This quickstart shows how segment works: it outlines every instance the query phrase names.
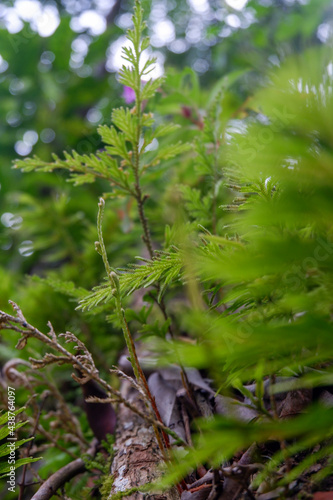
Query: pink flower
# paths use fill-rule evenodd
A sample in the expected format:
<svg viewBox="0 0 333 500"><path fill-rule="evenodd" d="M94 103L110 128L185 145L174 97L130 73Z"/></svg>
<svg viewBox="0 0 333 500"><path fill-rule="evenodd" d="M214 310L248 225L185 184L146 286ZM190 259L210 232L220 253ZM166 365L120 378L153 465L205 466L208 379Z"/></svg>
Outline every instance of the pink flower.
<svg viewBox="0 0 333 500"><path fill-rule="evenodd" d="M124 87L122 96L125 101L126 104L130 104L135 101L136 95L135 97L135 92L131 87L125 86Z"/></svg>

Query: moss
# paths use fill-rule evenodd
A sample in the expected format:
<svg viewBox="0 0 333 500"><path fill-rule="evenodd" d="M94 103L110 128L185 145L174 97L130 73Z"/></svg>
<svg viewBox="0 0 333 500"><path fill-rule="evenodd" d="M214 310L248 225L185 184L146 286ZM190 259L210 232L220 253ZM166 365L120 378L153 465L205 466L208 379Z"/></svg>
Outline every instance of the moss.
<svg viewBox="0 0 333 500"><path fill-rule="evenodd" d="M102 500L107 500L109 497L114 480L113 476L109 474L105 474L101 479L101 485L99 489L99 491L101 495Z"/></svg>

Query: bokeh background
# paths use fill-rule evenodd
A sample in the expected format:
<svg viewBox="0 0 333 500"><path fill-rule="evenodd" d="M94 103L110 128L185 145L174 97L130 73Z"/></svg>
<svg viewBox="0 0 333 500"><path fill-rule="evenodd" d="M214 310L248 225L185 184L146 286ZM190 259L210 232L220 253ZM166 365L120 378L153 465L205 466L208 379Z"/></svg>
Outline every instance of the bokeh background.
<svg viewBox="0 0 333 500"><path fill-rule="evenodd" d="M104 147L96 130L98 124L110 124L112 108L126 105L129 95L118 80L117 73L122 64L121 47L126 43L125 32L131 25L132 0L69 0L57 1L17 0L1 2L0 7L0 309L10 311L9 298L20 304L30 322L44 331L47 321L51 321L56 331L72 330L88 345L100 370L106 374L123 346L121 336L101 315L76 312L77 300L80 296L80 287L90 289L101 282L105 274L101 257L95 252L97 199L111 188L104 181L73 187L66 173L22 173L13 167L15 159L35 155L46 161L73 149L82 154L89 154ZM226 89L223 102L231 128L241 127L240 120L233 120L233 109L239 111L265 80L269 69L280 65L285 58L313 46L330 45L333 33L333 1L327 0L142 0L153 52L158 61L153 76L167 74L165 87L158 92L152 103L155 113L182 125L180 138L193 140L209 105L208 96L217 96L220 89ZM141 228L132 221L133 206L126 199L114 200L112 211L107 211L105 218L105 240L113 266L123 265L142 252ZM163 240L158 228L172 221L172 195L162 192L163 175L173 176L175 181L183 179L191 185L191 164L176 165L156 180L147 209L156 239ZM15 334L6 333L1 339L0 364L16 357ZM79 391L69 384L70 374L65 370L57 374L59 385L71 401ZM41 474L47 477L49 464L63 460L49 450ZM34 343L21 356L34 355Z"/></svg>
<svg viewBox="0 0 333 500"><path fill-rule="evenodd" d="M37 196L41 202L48 203L63 179L34 174L27 176L11 168L14 159L36 154L44 160L50 159L52 151L60 155L63 150L77 149L79 153L90 153L102 146L95 130L99 123L110 123L110 113L113 108L124 104L123 87L117 82L117 71L121 65L121 48L125 41L125 31L131 24L132 1L121 0L77 1L73 0L41 2L37 0L17 0L13 2L0 2L0 162L1 264L14 272L30 272L40 259L41 246L27 230L28 215L23 219L21 204L29 208L28 195ZM166 68L173 68L176 73L188 65L199 75L203 87L211 88L222 76L238 71L245 72L235 88L235 99L238 93L244 99L257 87L268 66L279 64L288 54L303 50L312 45L327 43L332 33L333 6L331 0L152 0L144 0L143 4L146 14L153 52L157 59L155 75L163 74ZM91 196L95 197L95 187L84 192L84 211L89 213ZM185 115L180 105L177 113ZM20 197L19 192L25 192L25 198ZM65 197L66 189L62 186L62 192ZM47 251L47 241L42 248Z"/></svg>
<svg viewBox="0 0 333 500"><path fill-rule="evenodd" d="M55 153L61 156L64 150L89 154L104 146L95 130L100 123L110 124L111 109L126 104L127 95L116 77L121 64L121 48L125 41L126 29L131 26L132 1L124 0L67 0L61 1L17 0L1 2L0 11L0 308L9 310L8 299L22 303L32 323L42 328L50 319L57 329L84 330L87 336L97 329L95 348L105 350L105 342L119 342L111 336L103 336L106 326L93 317L83 322L68 297L33 276L62 279L90 289L93 285L98 284L104 272L101 260L94 250L92 243L96 238L96 203L99 196L110 188L103 181L73 188L62 171L52 175L37 173L24 174L12 168L14 159L35 155L46 161ZM157 59L155 76L169 72L166 87L172 97L158 94L154 109L181 124L195 129L208 104L205 91L233 84L227 102L231 109L237 109L259 86L269 67L277 66L291 53L300 52L311 46L330 43L333 27L333 3L327 0L143 0L152 50ZM131 259L138 251L133 246L133 238L127 235L131 229L130 206L120 199L116 210L107 215L106 240L115 265ZM3 345L3 361L16 352ZM168 209L155 207L156 221Z"/></svg>
<svg viewBox="0 0 333 500"><path fill-rule="evenodd" d="M110 124L111 109L126 104L127 95L117 77L126 30L131 24L132 1L123 0L69 0L59 1L18 0L1 2L0 15L0 307L9 311L8 298L22 303L32 323L42 328L50 319L58 330L84 331L87 337L98 330L94 345L103 366L110 366L110 361L102 358L106 343L121 342L112 336L105 337L105 324L94 317L82 320L75 307L55 284L53 289L35 276L66 280L89 289L100 281L104 271L101 260L94 250L92 243L96 238L96 203L99 196L110 188L103 181L73 188L62 171L52 175L37 173L24 174L12 168L14 159L35 155L46 161L55 153L61 156L64 150L88 154L104 146L95 130L100 123ZM302 51L308 47L330 43L333 27L333 3L327 0L142 0L153 52L157 59L155 76L168 72L166 87L173 97L158 94L154 109L162 115L171 115L175 122L196 127L208 104L205 91L233 84L228 99L230 109L236 109L258 88L270 67L278 66L288 55ZM115 265L131 259L138 251L126 243L134 238L127 236L131 228L130 206L119 199L116 210L107 215L106 240ZM3 343L1 354L3 361L16 352ZM163 210L156 207L156 221ZM190 84L183 84L187 74Z"/></svg>

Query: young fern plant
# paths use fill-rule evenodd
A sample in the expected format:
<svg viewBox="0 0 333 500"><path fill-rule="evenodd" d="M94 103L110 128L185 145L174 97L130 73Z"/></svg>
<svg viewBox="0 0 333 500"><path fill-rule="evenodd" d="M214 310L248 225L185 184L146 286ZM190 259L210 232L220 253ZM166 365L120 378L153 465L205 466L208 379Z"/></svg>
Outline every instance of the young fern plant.
<svg viewBox="0 0 333 500"><path fill-rule="evenodd" d="M52 163L43 161L36 157L19 161L14 166L27 172L31 170L49 172L62 167L70 172L70 180L76 185L93 182L97 177L110 182L113 196L129 197L135 200L142 229L142 238L149 255L145 266L138 266L119 274L110 266L102 232L103 215L105 203L104 198L100 199L97 225L98 237L95 247L102 257L107 275L107 283L95 288L92 293L82 299L80 306L83 310L93 308L101 303L114 300L116 312L125 338L138 389L143 396L147 406L154 414L157 421L162 424L161 418L136 355L135 346L124 313L122 302L124 292L128 293L142 286L154 285L159 294L157 301L165 319L168 319L164 304L161 300L161 293L170 281L179 278L179 271L175 275L174 258L168 259L168 254L156 256L144 204L149 196L142 190L141 179L148 170L157 166L160 162L171 158L190 149L190 145L179 142L165 146L152 152L146 149L156 139L175 132L179 125L167 123L155 126L153 114L144 112L145 103L152 98L163 82L163 78L148 79L156 61L155 57L150 57L143 63L144 53L149 46L149 38L142 37L146 27L140 2L136 0L133 18L133 28L126 33L131 46L123 48L123 57L129 64L122 67L119 77L121 83L133 89L135 94L135 106L131 109L122 107L112 111L112 126L101 125L98 131L105 145L105 149L90 155L80 155L76 152L64 153L64 161L54 154ZM167 433L153 425L159 446L165 459L168 459L169 439ZM182 267L178 260L177 271ZM169 260L169 266L164 264Z"/></svg>
<svg viewBox="0 0 333 500"><path fill-rule="evenodd" d="M130 66L123 65L119 78L121 83L133 89L135 93L135 104L132 109L121 107L112 111L112 126L102 125L97 129L105 145L104 150L90 155L81 155L74 151L72 153L64 152L64 159L60 159L57 155L53 155L53 162L47 162L35 157L17 161L14 167L19 168L26 172L34 171L51 172L57 169L65 169L70 172L69 181L77 185L94 182L98 178L106 180L113 191L106 196L116 196L129 197L135 200L142 229L142 237L151 260L157 261L147 266L146 280L138 270L142 280L146 284L156 265L154 284L160 292L159 277L165 285L174 279L173 269L169 268L171 273L163 272L164 256L157 260L153 247L151 232L145 212L145 203L150 196L142 190L141 180L147 172L161 163L189 150L192 145L179 141L150 151L149 147L153 141L175 132L180 125L168 123L155 126L154 114L143 112L147 101L153 97L162 84L164 78L148 79L157 59L151 56L143 63L144 53L149 46L149 38L142 36L147 25L143 20L143 11L139 1L136 0L133 18L133 29L128 30L127 37L132 46L123 48L123 56ZM102 285L102 294L99 286L89 297L84 299L83 308L87 309L110 299L110 294L104 293L106 288ZM137 288L137 275L134 268L129 271L134 280L131 287L131 280L124 278L127 292ZM158 302L165 317L165 310L159 295Z"/></svg>
<svg viewBox="0 0 333 500"><path fill-rule="evenodd" d="M115 299L116 312L121 326L129 353L129 357L137 383L137 387L139 391L143 396L147 407L153 411L158 422L163 423L154 399L149 389L147 381L138 359L134 342L125 317L125 312L122 305L119 280L116 272L111 267L108 261L102 233L102 228L104 207L105 203L102 197L99 202L98 223L98 230L99 240L96 244L96 248L101 255L110 281L111 292ZM165 460L169 458L165 450L170 448L170 443L168 435L162 429L161 432L163 440L161 439L160 432L154 423L153 426L157 441Z"/></svg>

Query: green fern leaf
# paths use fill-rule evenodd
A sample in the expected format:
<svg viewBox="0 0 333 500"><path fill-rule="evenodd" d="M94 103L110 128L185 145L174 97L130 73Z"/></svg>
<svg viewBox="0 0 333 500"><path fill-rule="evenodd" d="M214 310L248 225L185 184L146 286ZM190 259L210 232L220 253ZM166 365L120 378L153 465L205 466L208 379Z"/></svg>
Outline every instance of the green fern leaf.
<svg viewBox="0 0 333 500"><path fill-rule="evenodd" d="M154 80L149 80L144 86L142 90L141 99L145 100L149 99L154 96L156 92L161 86L164 80L164 78L163 77L159 77Z"/></svg>
<svg viewBox="0 0 333 500"><path fill-rule="evenodd" d="M154 137L158 138L172 133L179 129L180 127L180 125L171 123L165 123L167 124L162 124L156 127L155 131L154 132Z"/></svg>
<svg viewBox="0 0 333 500"><path fill-rule="evenodd" d="M136 141L136 134L137 120L135 116L131 113L129 109L125 109L121 107L122 108L115 109L112 114L112 121L124 134L127 140L133 143Z"/></svg>
<svg viewBox="0 0 333 500"><path fill-rule="evenodd" d="M118 133L116 129L113 126L109 127L104 125L98 128L98 131L102 138L103 142L111 146L106 146L107 152L111 155L116 155L121 157L125 161L127 165L131 165L129 154L126 145L126 138L124 133Z"/></svg>
<svg viewBox="0 0 333 500"><path fill-rule="evenodd" d="M111 289L109 284L105 285L101 285L94 288L91 293L84 298L79 301L79 306L75 309L79 309L83 311L88 311L102 304L110 302L114 297Z"/></svg>
<svg viewBox="0 0 333 500"><path fill-rule="evenodd" d="M183 143L179 141L178 143L169 145L159 149L154 159L152 160L151 165L154 166L160 163L161 160L166 160L188 151L192 149L192 145L189 143Z"/></svg>
<svg viewBox="0 0 333 500"><path fill-rule="evenodd" d="M119 82L124 85L132 88L136 91L140 91L137 88L137 82L136 75L133 69L129 68L125 66L122 66L121 70L119 72Z"/></svg>

